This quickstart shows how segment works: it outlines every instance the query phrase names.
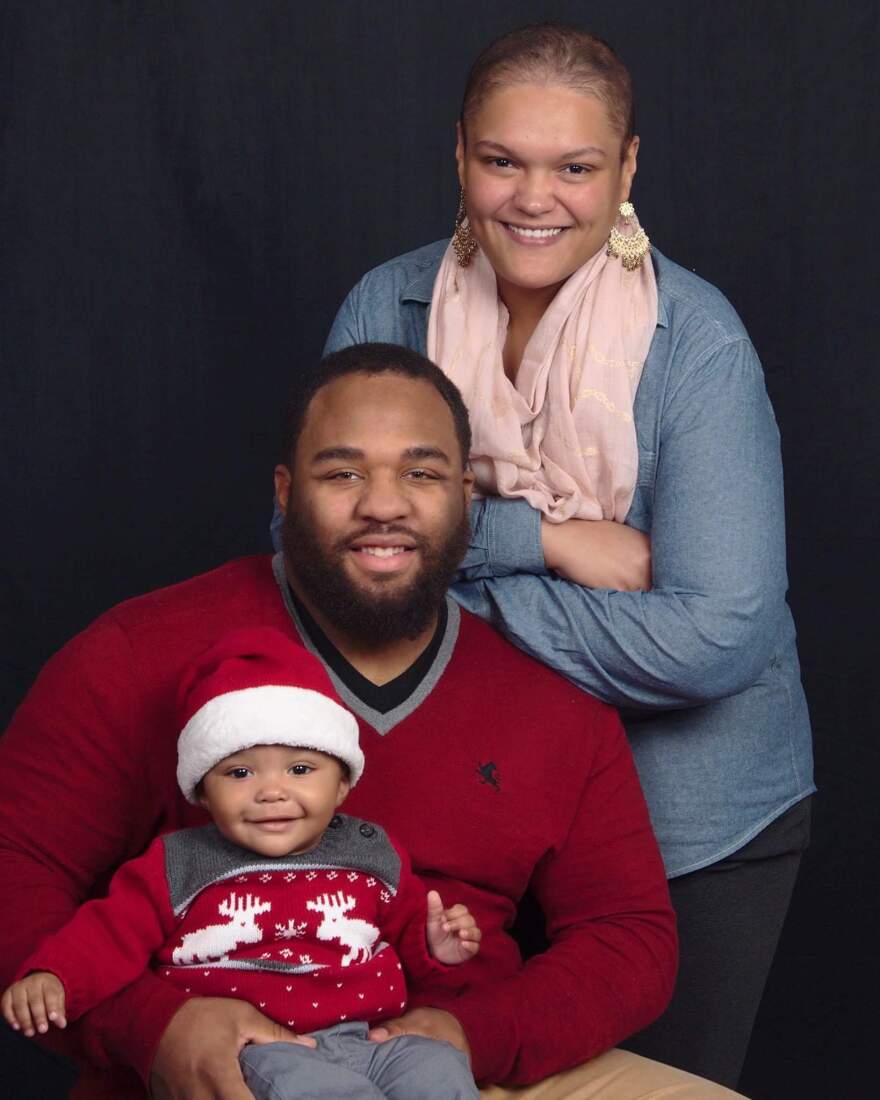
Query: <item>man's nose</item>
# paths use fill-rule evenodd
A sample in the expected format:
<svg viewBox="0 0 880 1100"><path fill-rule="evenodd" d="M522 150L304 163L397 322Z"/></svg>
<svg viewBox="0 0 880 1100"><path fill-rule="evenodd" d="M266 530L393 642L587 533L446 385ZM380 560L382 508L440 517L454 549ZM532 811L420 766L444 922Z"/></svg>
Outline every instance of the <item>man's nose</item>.
<svg viewBox="0 0 880 1100"><path fill-rule="evenodd" d="M397 475L380 475L367 478L357 503L357 512L359 517L373 519L383 523L388 523L401 519L410 512L410 504Z"/></svg>

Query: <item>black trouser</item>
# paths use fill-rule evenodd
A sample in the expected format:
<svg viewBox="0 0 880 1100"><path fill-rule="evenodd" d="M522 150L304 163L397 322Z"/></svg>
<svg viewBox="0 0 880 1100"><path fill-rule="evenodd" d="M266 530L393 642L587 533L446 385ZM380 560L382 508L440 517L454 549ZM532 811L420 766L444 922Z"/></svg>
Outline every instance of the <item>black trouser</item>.
<svg viewBox="0 0 880 1100"><path fill-rule="evenodd" d="M779 817L739 851L713 865L670 881L670 892L677 915L680 946L680 967L671 1005L654 1024L620 1045L624 1048L683 1069L735 1089L747 1051L754 1021L791 897L801 857L809 838L810 798L805 799Z"/></svg>

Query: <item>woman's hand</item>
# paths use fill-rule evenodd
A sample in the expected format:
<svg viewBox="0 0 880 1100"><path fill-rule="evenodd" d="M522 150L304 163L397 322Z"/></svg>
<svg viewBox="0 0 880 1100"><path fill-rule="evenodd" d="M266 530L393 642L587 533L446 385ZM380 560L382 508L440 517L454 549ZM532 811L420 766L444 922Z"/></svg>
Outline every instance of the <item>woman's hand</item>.
<svg viewBox="0 0 880 1100"><path fill-rule="evenodd" d="M652 584L651 569L651 545L649 535L616 522L605 520L598 521L571 519L561 523L552 523L543 518L541 526L543 551L547 568L562 577L584 587L630 591L650 589Z"/></svg>
<svg viewBox="0 0 880 1100"><path fill-rule="evenodd" d="M62 983L53 973L45 971L35 971L10 986L2 995L2 1015L15 1030L20 1030L29 1037L47 1032L50 1023L60 1028L66 1028L65 1009L65 991Z"/></svg>
<svg viewBox="0 0 880 1100"><path fill-rule="evenodd" d="M455 965L466 961L478 953L481 933L473 916L463 904L458 904L448 909L444 907L438 891L432 890L427 893L427 938L429 950L432 957L447 965Z"/></svg>

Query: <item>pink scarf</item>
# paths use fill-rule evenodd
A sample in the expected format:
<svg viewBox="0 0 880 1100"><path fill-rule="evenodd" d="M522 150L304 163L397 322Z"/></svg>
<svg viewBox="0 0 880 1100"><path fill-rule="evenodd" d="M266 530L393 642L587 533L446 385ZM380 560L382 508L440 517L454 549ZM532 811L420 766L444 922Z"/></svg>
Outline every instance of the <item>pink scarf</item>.
<svg viewBox="0 0 880 1100"><path fill-rule="evenodd" d="M625 520L637 479L638 455L633 413L634 397L656 325L658 304L655 274L649 257L634 271L626 272L620 262L602 251L590 259L565 282L542 317L527 346L514 385L505 374L502 357L509 315L498 295L495 272L481 250L466 268L459 267L451 246L446 251L435 282L428 325L427 352L459 388L469 411L473 434L471 464L483 494L523 498L555 523L572 518Z"/></svg>

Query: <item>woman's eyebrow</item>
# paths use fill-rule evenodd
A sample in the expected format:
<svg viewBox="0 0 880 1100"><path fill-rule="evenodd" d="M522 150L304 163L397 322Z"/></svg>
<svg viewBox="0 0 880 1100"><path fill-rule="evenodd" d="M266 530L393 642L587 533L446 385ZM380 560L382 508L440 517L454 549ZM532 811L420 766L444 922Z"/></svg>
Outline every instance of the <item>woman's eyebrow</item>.
<svg viewBox="0 0 880 1100"><path fill-rule="evenodd" d="M563 153L557 158L561 160L569 160L584 156L595 156L606 157L607 153L603 149L593 146L587 146ZM485 139L481 139L474 144L489 151L495 151L504 156L514 159L518 159L518 155L501 144Z"/></svg>

